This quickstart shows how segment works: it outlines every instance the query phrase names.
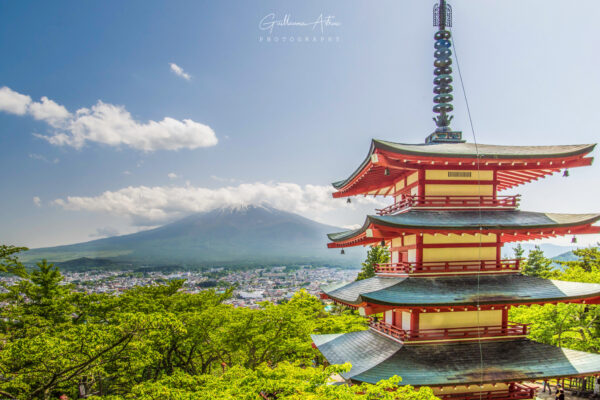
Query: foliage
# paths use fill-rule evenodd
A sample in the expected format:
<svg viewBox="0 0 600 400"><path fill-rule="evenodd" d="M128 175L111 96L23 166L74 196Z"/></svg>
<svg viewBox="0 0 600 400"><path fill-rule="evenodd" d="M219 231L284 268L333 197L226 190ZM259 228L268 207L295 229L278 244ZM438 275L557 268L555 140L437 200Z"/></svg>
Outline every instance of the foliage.
<svg viewBox="0 0 600 400"><path fill-rule="evenodd" d="M600 269L600 250L598 246L590 247L577 249L573 251L573 254L579 258L575 261L559 262L566 270L580 270L587 273L597 273Z"/></svg>
<svg viewBox="0 0 600 400"><path fill-rule="evenodd" d="M19 247L7 245L0 245L0 272L5 273L16 275L22 277L26 277L27 275L24 265L20 262L17 256L18 253L28 250L26 247Z"/></svg>
<svg viewBox="0 0 600 400"><path fill-rule="evenodd" d="M367 258L362 264L362 270L358 275L356 279L357 281L369 278L375 276L375 268L376 264L383 263L388 263L390 258L388 247L375 245L370 248L367 254Z"/></svg>
<svg viewBox="0 0 600 400"><path fill-rule="evenodd" d="M557 305L534 305L530 307L523 306L510 310L510 319L516 322L530 323L530 338L543 343L585 351L600 353L600 306L596 305L574 304L559 304ZM557 280L593 283L600 283L600 253L598 247L592 247L573 251L575 255L579 257L576 261L561 262L565 271L555 270L546 275ZM536 258L544 260L545 258L540 250Z"/></svg>
<svg viewBox="0 0 600 400"><path fill-rule="evenodd" d="M530 250L526 261L522 261L521 266L522 272L524 275L535 276L543 278L548 278L552 273L552 260L545 257L543 252L540 247L536 245L533 250ZM515 248L515 254L517 251Z"/></svg>
<svg viewBox="0 0 600 400"><path fill-rule="evenodd" d="M416 400L431 400L435 398L430 388L422 388L416 391L410 386L397 387L401 379L396 376L375 385L329 385L332 376L350 369L349 364L324 368L320 367L314 368L283 362L273 369L263 364L254 370L250 370L237 366L227 370L220 374L194 376L177 373L158 381L141 384L135 387L126 399L150 400L157 399L173 400L178 399L218 400L235 399L245 400L264 399L291 400L340 400L359 399L368 400L372 399L385 400L397 399Z"/></svg>
<svg viewBox="0 0 600 400"><path fill-rule="evenodd" d="M231 297L231 289L221 293L211 289L194 294L182 292L184 280L175 280L154 286L132 288L118 294L90 294L75 292L73 286L66 284L58 269L43 261L29 274L22 274L12 248L5 247L4 265L13 265L10 270L24 277L12 285L6 285L0 299L4 306L0 311L0 395L7 398L26 399L54 399L64 394L71 398L140 399L373 399L401 398L427 400L434 398L427 387L415 392L410 386L397 388L399 377L373 385L327 385L332 375L348 369L350 365L325 367L314 364L320 355L311 345L310 335L314 333L337 333L365 329L364 319L351 312L326 313L322 301L302 290L285 303L278 306L265 301L259 309L236 308L223 302Z"/></svg>

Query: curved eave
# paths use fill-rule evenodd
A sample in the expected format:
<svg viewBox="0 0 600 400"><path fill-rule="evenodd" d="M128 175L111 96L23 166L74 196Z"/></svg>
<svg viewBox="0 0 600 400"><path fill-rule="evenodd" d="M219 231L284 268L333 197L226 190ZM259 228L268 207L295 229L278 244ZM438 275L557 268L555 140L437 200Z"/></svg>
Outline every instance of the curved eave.
<svg viewBox="0 0 600 400"><path fill-rule="evenodd" d="M593 158L584 156L594 150L595 144L559 146L498 146L481 144L477 146L479 150L479 159L473 143L451 143L414 145L394 143L378 140L372 140L368 155L356 170L346 179L332 183L337 191L332 196L337 198L361 194L387 195L393 191L393 183L416 170L425 168L432 169L436 168L498 170L498 190L505 190L555 173L563 169L591 165ZM384 174L387 168L388 175Z"/></svg>
<svg viewBox="0 0 600 400"><path fill-rule="evenodd" d="M534 342L527 339L506 340L476 343L450 343L430 345L407 346L370 330L332 335L312 335L313 341L318 349L331 364L352 363L351 370L342 374L343 378L359 382L375 383L395 375L402 376L402 385L423 386L447 386L522 381L588 375L600 372L600 355L561 348Z"/></svg>
<svg viewBox="0 0 600 400"><path fill-rule="evenodd" d="M376 277L322 289L328 298L341 303L356 306L403 308L456 307L478 307L488 305L538 304L561 302L580 302L584 300L593 305L600 300L600 284L559 281L521 275L488 275L476 276L472 275L455 277Z"/></svg>
<svg viewBox="0 0 600 400"><path fill-rule="evenodd" d="M374 139L372 147L392 152L401 155L414 155L436 157L474 159L478 153L481 158L490 159L520 160L544 158L564 158L583 155L592 152L596 144L563 145L545 146L512 146L464 143L452 143L418 144L414 145L398 143Z"/></svg>
<svg viewBox="0 0 600 400"><path fill-rule="evenodd" d="M336 248L370 244L383 240L387 240L406 234L419 234L424 233L435 234L468 233L479 232L481 227L486 233L496 233L503 234L501 242L508 242L528 240L572 234L600 233L600 227L591 225L600 219L600 214L564 214L540 213L521 211L446 211L412 210L405 213L387 216L379 216L369 215L362 226L358 229L329 234L329 238L332 242L327 245L331 248Z"/></svg>

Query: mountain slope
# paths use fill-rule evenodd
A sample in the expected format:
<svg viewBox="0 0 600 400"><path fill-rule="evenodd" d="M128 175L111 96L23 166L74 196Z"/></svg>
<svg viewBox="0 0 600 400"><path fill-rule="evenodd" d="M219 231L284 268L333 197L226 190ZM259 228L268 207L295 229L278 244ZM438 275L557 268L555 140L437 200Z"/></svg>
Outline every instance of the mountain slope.
<svg viewBox="0 0 600 400"><path fill-rule="evenodd" d="M99 257L152 265L168 264L193 265L228 264L287 263L319 262L339 265L358 266L360 258L364 257L364 249L349 250L345 256L340 255L339 251L326 248L327 239L326 234L344 229L321 224L295 214L263 206L244 207L220 209L205 213L196 214L161 227L128 235L118 236L70 245L32 250L24 254L24 261L31 262L44 258L53 261L63 261L83 257L95 258Z"/></svg>

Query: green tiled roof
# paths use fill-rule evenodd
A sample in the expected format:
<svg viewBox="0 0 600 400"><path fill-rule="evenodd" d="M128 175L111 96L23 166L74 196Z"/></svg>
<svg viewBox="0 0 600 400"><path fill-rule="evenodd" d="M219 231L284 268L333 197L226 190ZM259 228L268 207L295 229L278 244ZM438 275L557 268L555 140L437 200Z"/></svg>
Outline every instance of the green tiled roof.
<svg viewBox="0 0 600 400"><path fill-rule="evenodd" d="M478 152L481 158L486 159L524 159L545 157L555 158L572 156L591 152L594 148L595 144L568 145L546 146L511 146L478 144L477 146L473 143L439 143L417 144L405 144L373 139L371 145L369 152L366 158L351 176L346 179L333 183L334 188L340 189L349 183L369 162L371 156L376 149L380 149L389 151L400 154L412 155L435 156L451 158L472 158L476 157Z"/></svg>
<svg viewBox="0 0 600 400"><path fill-rule="evenodd" d="M414 307L420 307L452 305L461 306L484 304L499 304L577 299L600 296L600 284L571 282L545 279L517 274L504 275L473 275L424 277L375 277L332 288L328 286L322 290L332 299L351 304L358 304L365 302L383 305Z"/></svg>
<svg viewBox="0 0 600 400"><path fill-rule="evenodd" d="M600 219L600 214L564 214L532 212L516 210L474 210L464 211L442 210L417 210L413 209L404 213L382 216L368 215L362 227L358 229L329 234L329 239L335 242L352 238L364 232L372 223L379 225L397 228L416 229L440 229L447 230L452 229L457 230L482 227L486 229L505 229L550 228L575 226L593 223Z"/></svg>
<svg viewBox="0 0 600 400"><path fill-rule="evenodd" d="M559 348L534 342L527 339L462 343L431 344L406 346L372 331L368 330L339 335L331 340L320 342L319 335L313 335L313 340L326 359L333 364L341 364L349 361L353 366L349 372L342 374L344 378L362 382L374 383L395 375L402 377L402 383L415 386L435 386L518 381L596 373L600 372L600 355ZM483 362L480 357L480 345Z"/></svg>
<svg viewBox="0 0 600 400"><path fill-rule="evenodd" d="M373 147L394 152L401 154L426 155L450 157L476 157L479 152L480 157L486 158L501 159L537 158L542 157L566 157L591 152L594 148L596 144L561 145L539 146L520 146L498 145L466 143L441 143L419 144L405 144L373 139Z"/></svg>

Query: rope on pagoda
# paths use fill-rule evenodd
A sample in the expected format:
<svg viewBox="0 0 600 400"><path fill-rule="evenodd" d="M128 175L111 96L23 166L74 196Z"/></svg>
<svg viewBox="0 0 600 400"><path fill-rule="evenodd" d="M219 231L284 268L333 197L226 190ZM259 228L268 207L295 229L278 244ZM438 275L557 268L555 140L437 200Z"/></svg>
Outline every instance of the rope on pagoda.
<svg viewBox="0 0 600 400"><path fill-rule="evenodd" d="M452 48L456 61L456 65L463 94L471 131L475 148L477 160L477 181L478 193L481 197L481 182L480 165L481 167L479 148L468 99L460 66L459 59L455 44L456 38L451 43ZM480 361L480 388L483 384L484 365L483 354L483 350L481 340L480 306L480 284L481 266L480 270L477 274L477 287L476 291L477 307L477 313L476 313L478 332L478 342ZM483 231L482 214L482 209L478 207L479 215L479 260L482 256L482 235ZM480 394L480 399L482 395Z"/></svg>

